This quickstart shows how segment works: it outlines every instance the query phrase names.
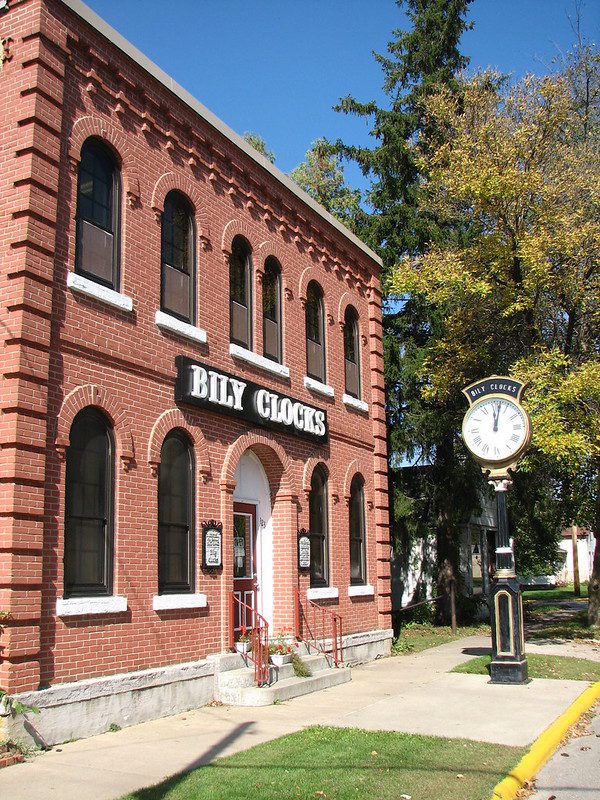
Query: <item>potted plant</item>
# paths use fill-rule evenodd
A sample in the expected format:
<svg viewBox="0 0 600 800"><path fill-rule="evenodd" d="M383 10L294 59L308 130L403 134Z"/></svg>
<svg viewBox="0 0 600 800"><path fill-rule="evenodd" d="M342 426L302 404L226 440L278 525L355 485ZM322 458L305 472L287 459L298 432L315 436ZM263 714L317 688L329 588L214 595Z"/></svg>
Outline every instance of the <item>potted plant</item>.
<svg viewBox="0 0 600 800"><path fill-rule="evenodd" d="M282 629L276 636L269 646L269 655L272 664L279 667L292 661L293 647L289 629ZM297 648L297 643L294 643Z"/></svg>
<svg viewBox="0 0 600 800"><path fill-rule="evenodd" d="M236 651L242 654L248 653L251 647L250 634L244 625L242 625L240 635L235 643L235 647Z"/></svg>

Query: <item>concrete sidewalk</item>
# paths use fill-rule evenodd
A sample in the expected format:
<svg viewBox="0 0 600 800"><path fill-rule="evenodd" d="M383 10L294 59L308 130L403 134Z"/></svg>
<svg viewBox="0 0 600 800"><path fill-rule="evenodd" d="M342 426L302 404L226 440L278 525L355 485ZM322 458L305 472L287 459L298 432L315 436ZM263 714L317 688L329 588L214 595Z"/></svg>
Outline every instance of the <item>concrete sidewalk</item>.
<svg viewBox="0 0 600 800"><path fill-rule="evenodd" d="M487 677L448 673L452 666L489 651L489 638L473 636L413 655L380 660L352 670L352 682L298 698L280 705L255 708L221 706L207 707L60 746L27 762L0 770L0 797L15 800L111 800L222 756L315 724L466 738L526 747L578 697L587 685L576 681L535 680L524 686L489 685ZM573 655L600 660L599 648L569 646ZM529 644L528 653L544 651L563 655L563 646L547 644L541 647Z"/></svg>

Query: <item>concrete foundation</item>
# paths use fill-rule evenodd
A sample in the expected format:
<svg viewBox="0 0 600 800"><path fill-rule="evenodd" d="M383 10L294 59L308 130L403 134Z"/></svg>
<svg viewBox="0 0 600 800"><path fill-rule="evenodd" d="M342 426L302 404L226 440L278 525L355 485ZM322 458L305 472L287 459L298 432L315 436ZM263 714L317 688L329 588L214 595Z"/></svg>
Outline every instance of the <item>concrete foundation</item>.
<svg viewBox="0 0 600 800"><path fill-rule="evenodd" d="M121 728L201 707L221 697L219 673L237 671L245 664L239 653L209 655L205 660L58 685L43 690L14 695L21 703L38 708L40 713L0 718L0 737L43 746L50 746L74 739L84 738L106 732L114 726ZM347 635L343 639L344 665L365 663L391 654L392 630L386 629Z"/></svg>

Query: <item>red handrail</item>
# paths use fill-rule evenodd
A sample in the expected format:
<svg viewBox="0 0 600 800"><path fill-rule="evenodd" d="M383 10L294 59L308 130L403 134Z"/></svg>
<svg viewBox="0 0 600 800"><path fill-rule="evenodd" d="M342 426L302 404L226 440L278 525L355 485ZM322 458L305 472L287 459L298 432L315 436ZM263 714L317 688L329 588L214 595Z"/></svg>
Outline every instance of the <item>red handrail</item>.
<svg viewBox="0 0 600 800"><path fill-rule="evenodd" d="M343 663L343 619L339 614L306 598L302 603L299 592L296 588L295 593L295 617L296 637L326 656L331 656L336 667ZM325 642L330 637L332 642L331 653L326 648Z"/></svg>
<svg viewBox="0 0 600 800"><path fill-rule="evenodd" d="M229 636L231 649L235 648L235 612L236 604L239 608L240 618L247 619L246 615L249 611L253 623L250 633L251 650L246 657L254 663L254 677L258 686L269 684L269 656L268 652L269 644L268 621L251 606L243 602L233 591L230 596L230 615Z"/></svg>

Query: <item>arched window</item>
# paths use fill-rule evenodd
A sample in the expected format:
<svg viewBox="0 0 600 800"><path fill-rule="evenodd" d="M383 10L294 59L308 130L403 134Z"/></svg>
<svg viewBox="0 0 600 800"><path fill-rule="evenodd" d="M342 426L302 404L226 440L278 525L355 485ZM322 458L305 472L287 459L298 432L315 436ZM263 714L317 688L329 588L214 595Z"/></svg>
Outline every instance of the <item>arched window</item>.
<svg viewBox="0 0 600 800"><path fill-rule="evenodd" d="M107 595L112 594L113 534L113 485L114 461L111 429L105 417L94 407L86 407L76 416L71 427L69 445L66 455L65 542L64 565L64 597Z"/></svg>
<svg viewBox="0 0 600 800"><path fill-rule="evenodd" d="M185 196L176 191L171 191L166 195L161 223L161 310L171 314L186 322L194 323L195 277L194 221L192 208Z"/></svg>
<svg viewBox="0 0 600 800"><path fill-rule="evenodd" d="M236 236L233 241L231 254L229 260L230 288L230 341L247 349L252 349L252 294L251 290L252 270L252 259L250 246L242 236Z"/></svg>
<svg viewBox="0 0 600 800"><path fill-rule="evenodd" d="M270 255L265 262L263 281L263 347L264 356L277 362L281 362L282 358L281 353L281 271L278 261Z"/></svg>
<svg viewBox="0 0 600 800"><path fill-rule="evenodd" d="M327 478L321 467L317 466L314 470L311 479L311 488L309 498L309 524L311 548L310 581L311 587L328 586L328 524L327 501Z"/></svg>
<svg viewBox="0 0 600 800"><path fill-rule="evenodd" d="M306 329L307 375L325 383L325 354L323 293L319 285L314 281L309 284L307 289L305 313Z"/></svg>
<svg viewBox="0 0 600 800"><path fill-rule="evenodd" d="M119 274L119 238L120 186L119 171L112 153L96 139L89 139L83 144L78 171L77 205L76 216L76 244L75 271L114 290L118 288Z"/></svg>
<svg viewBox="0 0 600 800"><path fill-rule="evenodd" d="M365 524L364 501L364 481L358 473L353 479L351 485L349 511L350 560L350 584L365 584L366 580L365 559Z"/></svg>
<svg viewBox="0 0 600 800"><path fill-rule="evenodd" d="M184 434L175 430L167 435L162 446L158 477L158 576L159 594L192 592L194 588L193 577L194 573L193 474L193 458L190 444Z"/></svg>
<svg viewBox="0 0 600 800"><path fill-rule="evenodd" d="M344 317L344 348L345 370L345 390L347 394L360 399L360 374L359 341L358 316L356 310L351 306L347 306Z"/></svg>

